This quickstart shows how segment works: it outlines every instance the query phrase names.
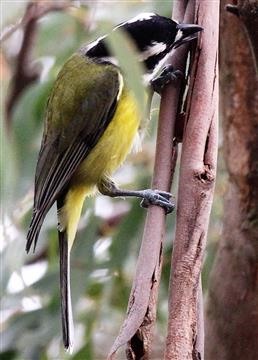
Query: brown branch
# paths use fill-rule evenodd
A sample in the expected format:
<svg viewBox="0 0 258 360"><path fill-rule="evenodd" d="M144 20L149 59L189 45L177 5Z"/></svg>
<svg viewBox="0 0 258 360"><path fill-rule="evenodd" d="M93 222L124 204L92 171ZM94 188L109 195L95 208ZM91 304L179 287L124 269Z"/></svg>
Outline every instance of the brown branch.
<svg viewBox="0 0 258 360"><path fill-rule="evenodd" d="M129 352L132 351L136 353L140 351L144 354L149 352L150 339L151 335L149 329L154 321L156 316L152 309L156 306L156 291L151 293L152 288L157 286L157 282L159 282L160 273L161 251L161 244L165 234L165 217L164 210L156 206L150 206L147 213L143 237L137 264L134 282L132 288L128 306L127 316L113 345L108 359L113 359L118 348L130 341L127 357L130 358ZM152 187L166 191L170 191L172 171L173 166L172 164L173 134L172 119L169 113L169 105L176 114L177 107L172 107L168 97L164 96L161 111L160 120L158 130L155 165ZM164 93L172 93L176 90L169 87ZM133 345L137 343L137 348ZM150 310L147 309L150 305ZM139 360L139 357L134 358Z"/></svg>
<svg viewBox="0 0 258 360"><path fill-rule="evenodd" d="M203 295L201 277L200 277L199 281L197 297L197 331L196 340L193 347L193 360L197 360L204 359L204 314L203 299ZM194 357L195 354L195 359Z"/></svg>
<svg viewBox="0 0 258 360"><path fill-rule="evenodd" d="M171 135L168 129L172 129L174 137L175 122L177 124L181 120L179 112L182 106L182 96L185 86L182 80L177 86L167 88L165 92L162 95L160 107L159 121L159 125L157 137L156 160L155 162L153 182L153 188L159 188L159 183L161 174L165 173L165 169L162 170L162 166L160 165L166 155L164 151L164 143L168 143ZM162 237L160 237L161 246L160 251L160 258L155 269L147 311L142 324L128 345L128 350L130 354L129 359L131 358L140 359L140 353L137 355L137 348L140 348L144 359L148 359L150 355L156 317L158 293L162 266ZM174 3L173 10L173 18L174 18L182 22L189 23L193 21L192 15L194 10L189 5L187 8L187 1ZM178 69L185 73L186 60L189 46L184 46L171 56L168 63L172 64L175 69ZM172 150L172 175L173 175L177 160L177 145L175 141ZM133 342L136 340L137 347L134 347ZM145 226L148 226L147 221ZM166 171L169 171L168 167Z"/></svg>
<svg viewBox="0 0 258 360"><path fill-rule="evenodd" d="M151 351L151 345L153 338L153 333L156 316L156 310L162 263L162 243L165 232L165 216L163 210L155 206L151 206L148 210L140 252L138 259L135 277L130 296L127 315L119 334L113 346L109 355L109 359L113 359L118 348L128 342L127 351L127 359L148 359ZM152 183L152 188L170 191L172 179L177 157L177 146L173 144L175 121L177 113L181 81L178 81L177 86L167 86L162 95L160 109L154 171ZM184 72L186 60L187 48L181 49L170 59L175 68ZM181 10L176 12L176 18L182 21L187 1L180 2ZM185 2L185 6L181 5Z"/></svg>
<svg viewBox="0 0 258 360"><path fill-rule="evenodd" d="M188 112L183 142L180 172L177 214L176 233L173 250L170 286L169 315L168 331L166 344L165 359L182 360L203 359L202 340L196 336L203 336L203 326L198 325L198 317L197 302L201 268L206 239L207 230L213 194L216 167L217 145L217 112L218 104L217 81L217 54L219 15L219 1L207 2L196 0L196 22L205 28L201 38L201 45L197 48L196 57L196 66L192 69L188 101Z"/></svg>
<svg viewBox="0 0 258 360"><path fill-rule="evenodd" d="M14 74L10 86L6 102L6 114L7 128L10 130L12 113L16 104L22 93L27 87L39 79L41 69L36 65L32 66L32 53L37 34L38 26L38 20L51 11L60 11L71 5L67 2L60 1L62 2L30 2L27 6L25 13L21 21L19 26L14 27L15 31L20 25L24 30L23 39L20 51L16 59L16 65ZM8 38L8 33L3 37L2 42ZM9 36L13 32L11 29Z"/></svg>
<svg viewBox="0 0 258 360"><path fill-rule="evenodd" d="M145 314L139 311L139 315L144 315L142 322L135 333L128 342L126 351L127 359L148 359L152 349L153 335L156 317L158 293L160 281L163 259L163 248L162 246L165 233L165 223L161 217L158 217L154 210L150 213L154 215L147 216L143 240L146 244L146 247L142 250L146 252L142 255L149 259L151 250L147 246L149 241L154 241L159 244L159 250L156 246L156 254L151 255L157 257L157 262L155 266L150 285L143 290L149 298ZM167 166L162 159L164 148L164 141L168 141L167 136L172 133L169 132L167 126L173 122L173 117L168 116L171 109L166 105L171 105L171 102L167 102L163 101L161 107L160 111L157 141L155 167L157 170L156 175L153 179L152 188L158 188L159 183L164 183L162 176L158 179L158 174L164 174L165 166L168 172L167 177L171 177L170 184L171 184L177 160L177 145L174 145L169 155L171 159L171 165ZM148 265L145 260L145 263L139 263L136 272L136 280L142 270L137 271L139 267L146 267L146 270L151 274L151 269L147 269ZM163 96L169 100L168 91L165 90ZM166 148L172 145L170 138ZM135 298L134 301L137 307L137 301ZM143 296L140 292L138 296ZM164 165L160 165L162 161ZM171 186L166 187L170 188Z"/></svg>

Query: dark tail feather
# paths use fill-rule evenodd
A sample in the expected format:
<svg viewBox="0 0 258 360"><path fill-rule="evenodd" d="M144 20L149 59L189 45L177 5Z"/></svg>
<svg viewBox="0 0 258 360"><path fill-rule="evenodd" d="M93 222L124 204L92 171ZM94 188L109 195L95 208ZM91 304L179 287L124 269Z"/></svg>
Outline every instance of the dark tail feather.
<svg viewBox="0 0 258 360"><path fill-rule="evenodd" d="M35 251L36 246L39 234L43 221L45 217L45 213L40 211L35 211L33 214L33 215L29 228L27 236L26 250L27 254L29 252L33 242L34 242L33 251Z"/></svg>
<svg viewBox="0 0 258 360"><path fill-rule="evenodd" d="M73 322L71 302L70 285L70 256L68 246L67 236L66 231L60 232L59 230L59 238L60 260L60 282L61 304L62 328L63 336L63 340L64 346L68 351L72 352L73 340Z"/></svg>

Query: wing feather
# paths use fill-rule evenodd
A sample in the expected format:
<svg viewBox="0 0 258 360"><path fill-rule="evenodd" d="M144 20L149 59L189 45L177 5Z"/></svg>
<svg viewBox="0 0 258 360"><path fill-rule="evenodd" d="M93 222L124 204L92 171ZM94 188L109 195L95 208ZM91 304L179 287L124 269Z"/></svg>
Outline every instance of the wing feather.
<svg viewBox="0 0 258 360"><path fill-rule="evenodd" d="M39 232L46 214L68 185L74 173L80 164L87 156L104 132L113 116L116 108L117 96L119 89L119 79L118 70L114 66L90 63L84 58L77 54L68 61L59 75L49 100L47 108L47 117L45 129L36 169L34 203L33 214L27 237L26 251L29 251L33 242L35 249ZM71 86L71 70L73 78ZM67 105L67 99L72 101ZM59 84L62 79L62 86ZM89 85L89 76L91 80Z"/></svg>

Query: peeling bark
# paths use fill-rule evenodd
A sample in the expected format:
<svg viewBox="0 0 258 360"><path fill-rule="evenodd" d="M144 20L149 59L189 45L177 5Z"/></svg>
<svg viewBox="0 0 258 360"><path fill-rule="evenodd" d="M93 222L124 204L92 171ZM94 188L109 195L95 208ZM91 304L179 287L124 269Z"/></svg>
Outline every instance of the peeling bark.
<svg viewBox="0 0 258 360"><path fill-rule="evenodd" d="M208 360L220 359L225 360L256 360L258 355L258 230L258 87L258 79L255 75L255 65L247 35L241 24L241 17L232 16L224 11L225 0L221 7L221 47L220 51L221 71L221 105L224 135L224 155L229 175L229 183L224 205L223 231L216 258L210 279L210 283L206 313L206 356ZM251 29L257 21L250 12L249 25ZM238 9L242 11L241 5L245 2L239 0ZM257 5L257 1L245 1L246 5L251 2Z"/></svg>

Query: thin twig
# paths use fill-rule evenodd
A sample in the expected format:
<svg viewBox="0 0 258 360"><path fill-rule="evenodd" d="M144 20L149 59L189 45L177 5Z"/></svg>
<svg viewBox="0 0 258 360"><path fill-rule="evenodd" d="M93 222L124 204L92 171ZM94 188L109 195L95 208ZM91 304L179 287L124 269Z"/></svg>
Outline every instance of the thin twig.
<svg viewBox="0 0 258 360"><path fill-rule="evenodd" d="M17 57L15 70L10 87L6 102L6 115L7 129L10 129L11 123L11 118L14 107L22 93L29 85L38 80L41 70L37 65L32 66L32 53L38 29L38 20L51 11L58 11L63 10L68 7L71 3L62 1L57 3L53 2L44 3L40 2L30 2L27 6L25 13L21 21L16 24L10 31L3 35L2 42L12 35L18 28L23 27L24 33L20 51Z"/></svg>

